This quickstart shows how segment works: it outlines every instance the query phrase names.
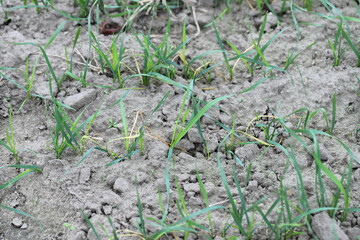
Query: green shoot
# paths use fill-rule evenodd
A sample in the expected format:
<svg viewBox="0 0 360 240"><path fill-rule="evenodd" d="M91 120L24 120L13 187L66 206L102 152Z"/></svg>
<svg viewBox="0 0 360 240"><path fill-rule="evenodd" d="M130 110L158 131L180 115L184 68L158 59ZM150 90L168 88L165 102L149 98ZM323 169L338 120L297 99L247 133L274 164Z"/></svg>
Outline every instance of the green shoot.
<svg viewBox="0 0 360 240"><path fill-rule="evenodd" d="M358 46L359 48L359 44L356 41L355 43L351 40L350 35L347 34L344 30L345 29L341 29L343 37L345 38L351 49L352 49L356 56L358 60L357 63L357 67L360 67L360 52Z"/></svg>
<svg viewBox="0 0 360 240"><path fill-rule="evenodd" d="M303 6L305 9L306 7L309 13L311 11L312 1L312 0L303 0Z"/></svg>
<svg viewBox="0 0 360 240"><path fill-rule="evenodd" d="M215 24L214 19L212 22L213 27L215 31L216 37L221 50L222 50L222 53L228 70L230 77L230 81L232 81L233 76L233 72L231 67L230 66L226 53L225 49L224 51L224 45L223 47L222 41L220 37L216 27Z"/></svg>
<svg viewBox="0 0 360 240"><path fill-rule="evenodd" d="M19 152L16 149L14 133L13 127L12 114L12 110L11 105L10 103L9 110L9 115L10 129L10 133L6 128L6 136L7 144L3 141L0 138L0 145L4 146L7 149L12 153L16 160L17 164L21 163L18 155Z"/></svg>
<svg viewBox="0 0 360 240"><path fill-rule="evenodd" d="M3 1L5 0L0 0L0 5L1 3L2 10L4 13L4 24L6 24L10 22L11 20L11 18L8 18L8 9L7 11L4 7L4 5Z"/></svg>
<svg viewBox="0 0 360 240"><path fill-rule="evenodd" d="M109 120L110 126L109 124L108 129L111 128L116 128L119 126L117 125L118 123L111 118Z"/></svg>
<svg viewBox="0 0 360 240"><path fill-rule="evenodd" d="M328 38L328 42L333 52L334 59L334 63L333 66L338 66L341 58L346 49L347 48L341 49L341 44L342 26L342 19L338 25L338 29L337 32L335 36L335 39L334 44L331 43L329 39Z"/></svg>

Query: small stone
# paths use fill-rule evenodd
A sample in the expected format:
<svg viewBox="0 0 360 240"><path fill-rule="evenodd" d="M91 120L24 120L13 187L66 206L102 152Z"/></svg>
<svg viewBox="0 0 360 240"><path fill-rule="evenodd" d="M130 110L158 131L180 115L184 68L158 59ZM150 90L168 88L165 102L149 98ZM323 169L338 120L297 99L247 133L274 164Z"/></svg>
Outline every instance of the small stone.
<svg viewBox="0 0 360 240"><path fill-rule="evenodd" d="M253 181L249 181L247 188L249 190L253 192L257 190L258 186L258 182L255 180L251 180Z"/></svg>
<svg viewBox="0 0 360 240"><path fill-rule="evenodd" d="M194 207L201 206L203 203L200 198L192 196L193 197L189 197L189 201L190 205Z"/></svg>
<svg viewBox="0 0 360 240"><path fill-rule="evenodd" d="M21 229L27 229L28 227L29 226L25 223L23 223L21 227Z"/></svg>
<svg viewBox="0 0 360 240"><path fill-rule="evenodd" d="M84 106L92 102L96 97L96 91L93 89L89 89L77 94L69 96L64 99L64 103L70 107L76 109L74 110L78 110Z"/></svg>
<svg viewBox="0 0 360 240"><path fill-rule="evenodd" d="M345 230L345 232L351 240L356 240L360 238L360 228L354 227L355 228L350 228Z"/></svg>
<svg viewBox="0 0 360 240"><path fill-rule="evenodd" d="M212 21L211 16L212 15L208 13L198 12L197 14L197 18L199 26L202 27L208 24ZM208 2L212 2L210 1L205 1Z"/></svg>
<svg viewBox="0 0 360 240"><path fill-rule="evenodd" d="M202 143L202 140L197 129L193 128L189 130L187 134L189 141L191 141L193 143Z"/></svg>
<svg viewBox="0 0 360 240"><path fill-rule="evenodd" d="M183 159L186 162L192 163L196 161L196 159L190 155L184 152L182 152L179 154L179 158Z"/></svg>
<svg viewBox="0 0 360 240"><path fill-rule="evenodd" d="M23 224L22 220L18 218L14 218L12 221L12 225L15 227L20 228Z"/></svg>
<svg viewBox="0 0 360 240"><path fill-rule="evenodd" d="M192 191L196 193L199 193L200 191L200 187L198 183L190 183L188 184L184 184L183 186L185 191L188 192Z"/></svg>
<svg viewBox="0 0 360 240"><path fill-rule="evenodd" d="M301 234L300 236L299 234L298 240L309 240L310 238L310 236L306 234Z"/></svg>
<svg viewBox="0 0 360 240"><path fill-rule="evenodd" d="M49 83L47 82L41 82L39 86L36 87L36 93L41 96L50 98L51 96L49 85ZM52 95L55 96L55 95L58 91L57 86L56 84L52 84Z"/></svg>
<svg viewBox="0 0 360 240"><path fill-rule="evenodd" d="M17 208L15 207L19 206L19 202L16 200L12 200L14 201L11 201L10 206L13 208Z"/></svg>
<svg viewBox="0 0 360 240"><path fill-rule="evenodd" d="M130 188L130 184L127 179L123 178L117 178L113 186L114 191L120 194L123 193L127 192Z"/></svg>
<svg viewBox="0 0 360 240"><path fill-rule="evenodd" d="M187 173L183 174L180 174L177 178L179 182L185 182L189 180L189 174L185 174Z"/></svg>
<svg viewBox="0 0 360 240"><path fill-rule="evenodd" d="M80 231L76 233L75 240L85 240L86 238L86 233L84 231Z"/></svg>
<svg viewBox="0 0 360 240"><path fill-rule="evenodd" d="M209 197L210 197L216 194L216 190L217 190L216 186L211 182L206 182L204 185L205 190L208 196Z"/></svg>
<svg viewBox="0 0 360 240"><path fill-rule="evenodd" d="M329 156L328 152L325 146L321 143L319 143L319 148L321 161L326 161L328 160L328 156ZM309 147L310 153L311 154L313 155L315 152L315 146L314 144Z"/></svg>
<svg viewBox="0 0 360 240"><path fill-rule="evenodd" d="M193 143L187 139L185 138L184 138L180 140L176 146L179 148L187 150L187 151L190 150L194 149L195 147L194 143Z"/></svg>
<svg viewBox="0 0 360 240"><path fill-rule="evenodd" d="M334 236L337 236L337 239L342 240L349 240L349 238L344 232L329 216L327 212L322 212L318 214L317 214L313 217L312 224L312 228L316 235L320 240L323 240L334 239Z"/></svg>
<svg viewBox="0 0 360 240"><path fill-rule="evenodd" d="M83 184L89 181L91 176L91 171L89 167L85 167L80 170L79 179L80 184Z"/></svg>
<svg viewBox="0 0 360 240"><path fill-rule="evenodd" d="M107 190L106 192L105 190L101 198L101 204L104 205L109 204L107 205L115 206L119 205L122 201L122 200L119 195L118 195L114 192L110 190Z"/></svg>
<svg viewBox="0 0 360 240"><path fill-rule="evenodd" d="M112 212L112 206L108 205L104 205L106 206L103 206L103 211L105 215L110 215Z"/></svg>

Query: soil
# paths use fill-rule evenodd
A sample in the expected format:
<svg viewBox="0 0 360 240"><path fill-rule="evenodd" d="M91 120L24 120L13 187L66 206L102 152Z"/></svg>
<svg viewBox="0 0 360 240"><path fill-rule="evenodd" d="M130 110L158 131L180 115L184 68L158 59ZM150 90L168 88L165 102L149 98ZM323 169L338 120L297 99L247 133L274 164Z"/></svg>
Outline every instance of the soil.
<svg viewBox="0 0 360 240"><path fill-rule="evenodd" d="M146 124L143 155L139 152L111 166L104 166L113 160L107 153L94 150L76 167L82 156L68 149L57 159L51 144L50 132L55 123L51 115L47 117L46 110L50 103L42 98L32 97L17 111L27 96L27 92L0 76L0 138L6 140L5 133L9 126L9 105L13 110L13 126L17 149L23 165L36 165L42 167L42 172L28 175L0 193L0 204L20 210L33 216L44 226L44 232L34 219L0 208L0 239L95 239L94 232L83 218L82 211L90 218L101 239L108 239L101 229L99 222L111 234L108 216L112 219L115 229L139 231L134 227L139 218L137 195L138 190L145 216L161 220L162 212L159 203L159 191L164 207L166 202L165 170L168 152L172 136L185 93L176 86L151 79L149 87L141 86L139 76L125 81L124 89L118 89L111 76L93 68L88 71L86 81L95 85L111 86L115 89L86 86L77 81L65 79L59 90L53 86L53 96L76 109L66 113L74 120L85 108L82 121L94 114L100 106L101 112L94 121L88 134L102 144L107 140L122 138L121 108L119 104L106 110L129 90L123 101L128 125L137 129L142 123L140 114L145 118L150 117ZM296 18L300 25L300 40L297 44L297 34L291 14L288 10L278 23L275 16L269 14L264 39L269 39L279 32L285 30L271 44L265 52L266 59L271 65L283 67L289 52L297 45L297 53L315 41L316 44L298 56L286 73L274 70L273 76L249 92L237 95L263 78L265 68L257 68L253 77L242 62L237 63L231 82L225 63L219 64L213 72L210 82L200 77L194 84L194 91L199 99L208 102L216 98L233 94L208 111L208 115L231 129L235 113L235 129L244 131L256 115L286 115L305 107L312 112L320 108L325 109L330 122L334 95L336 92L336 122L333 135L340 140L360 159L359 139L356 134L360 112L359 95L354 91L360 87L354 74L360 75L356 57L348 46L339 66L333 67L333 56L328 40L333 41L337 28L336 23L305 12L296 12ZM170 206L166 222L170 224L181 218L176 205L179 196L175 182L176 176L185 199L188 212L192 213L206 207L196 176L196 168L207 190L209 204L228 206L227 194L220 176L217 158L218 153L232 193L239 206L240 201L233 177L233 167L238 178L248 206L264 197L269 197L259 205L265 213L277 197L281 177L292 203L297 204L297 186L295 169L291 166L286 170L288 158L281 150L260 144L236 145L233 151L246 167L241 166L230 154L226 155L223 147L218 151L218 146L227 133L211 119L202 116L200 124L209 149L206 153L195 126L179 143L170 164ZM19 8L8 13L12 22L0 25L0 67L25 69L27 55L31 67L40 51L35 45L12 45L7 42L31 42L44 46L62 22L67 21L59 34L46 50L56 75L61 77L66 70L65 49L70 53L79 24L52 10L41 9L39 15L34 8L26 9ZM252 46L251 36L257 39L264 14L244 3L241 8L236 4L215 23L219 34L243 52ZM216 18L226 6L215 7L211 1L199 1L196 11L201 30L186 46L187 57L191 59L205 52L220 49L213 28L204 26L211 22L211 14ZM289 150L291 145L301 170L310 205L317 208L315 185L315 164L313 158L299 142L284 134L281 144ZM333 138L319 136L324 164L340 179L351 158L345 149ZM133 27L136 33L147 33L151 24L153 44L161 44L166 29L167 11L159 10L153 20L143 12L134 20ZM96 53L88 54L89 38L86 24L81 31L76 48L80 54L74 55L73 71L78 77L84 68L82 57L92 59L91 64L96 67ZM136 59L142 67L142 49L131 31L125 35L126 57L125 63L136 72ZM35 93L50 98L49 81L50 73L43 56L36 71L33 88ZM358 209L360 198L360 175L359 162L353 161L350 207ZM220 236L230 217L226 210L216 210L211 213L215 236ZM172 20L170 43L173 47L181 44L183 22ZM336 1L335 5L344 16L358 17L353 1ZM344 231L359 227L360 215L351 212L340 226ZM309 123L308 127L327 132L327 126L320 111ZM0 147L0 166L16 164L14 157L6 148ZM55 3L57 8L75 16L78 12L71 0ZM17 70L2 70L1 72L19 84L25 86L24 77ZM110 143L109 148L120 156L126 156L125 142L118 140ZM18 176L19 169L1 169L0 184ZM247 133L265 141L265 132L253 121ZM253 239L268 239L266 226L262 224L254 231ZM190 11L187 20L187 35L196 35L196 26ZM206 56L206 61L223 62L223 54L216 52ZM112 36L98 35L104 50L112 44ZM349 21L352 37L360 36L360 25ZM179 70L173 80L186 86L190 83ZM324 176L328 196L337 191L336 186ZM329 14L319 1L313 4L313 12ZM290 129L297 129L299 118L289 118L286 123ZM169 90L169 95L161 107L151 116L154 109ZM186 14L186 8L172 10L179 19ZM123 23L121 17L110 19L100 12L100 19ZM245 187L246 173L251 162L252 166L249 182ZM226 238L239 234L234 227L226 233ZM279 11L282 0L273 3L274 11ZM124 77L134 74L124 67L122 73ZM85 147L85 152L96 145L89 141ZM6 8L14 7L16 3L4 1ZM311 139L301 136L307 145L312 145ZM191 233L189 239L205 238ZM308 232L301 236L308 240L312 234ZM261 223L261 217L255 214L255 222ZM232 51L224 40L225 50ZM110 119L117 123L117 127L111 126ZM95 33L97 27L94 23L91 27ZM270 118L266 117L262 121L267 124ZM202 64L196 61L194 69ZM148 225L150 231L158 229Z"/></svg>

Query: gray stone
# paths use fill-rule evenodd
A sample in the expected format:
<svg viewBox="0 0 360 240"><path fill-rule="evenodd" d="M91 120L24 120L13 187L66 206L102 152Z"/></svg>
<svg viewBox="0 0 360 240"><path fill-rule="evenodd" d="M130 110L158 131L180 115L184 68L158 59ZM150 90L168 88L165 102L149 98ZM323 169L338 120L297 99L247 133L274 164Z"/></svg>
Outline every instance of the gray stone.
<svg viewBox="0 0 360 240"><path fill-rule="evenodd" d="M185 138L184 138L180 140L176 146L177 147L181 149L187 150L191 150L195 148L195 146L192 142Z"/></svg>
<svg viewBox="0 0 360 240"><path fill-rule="evenodd" d="M214 135L210 135L206 142L209 153L210 154L217 151L217 149L219 145L219 143L217 137Z"/></svg>
<svg viewBox="0 0 360 240"><path fill-rule="evenodd" d="M278 20L274 14L270 13L269 13L267 17L266 26L265 30L266 29L268 32L269 28L275 28L277 25ZM260 18L256 18L255 21L255 26L257 27L261 26L264 20L265 16L264 16Z"/></svg>
<svg viewBox="0 0 360 240"><path fill-rule="evenodd" d="M358 240L360 237L360 228L354 227L355 228L350 228L345 230L345 232L351 240Z"/></svg>
<svg viewBox="0 0 360 240"><path fill-rule="evenodd" d="M120 194L123 193L127 192L130 188L130 184L128 180L124 178L117 178L113 186L114 191Z"/></svg>
<svg viewBox="0 0 360 240"><path fill-rule="evenodd" d="M309 240L310 238L310 236L306 234L301 234L300 236L299 234L298 240Z"/></svg>
<svg viewBox="0 0 360 240"><path fill-rule="evenodd" d="M89 167L85 167L80 170L79 179L80 184L83 184L89 181L91 176L91 171Z"/></svg>
<svg viewBox="0 0 360 240"><path fill-rule="evenodd" d="M219 118L222 123L227 126L232 126L233 121L233 117L230 115L228 115L224 113L223 113L219 115Z"/></svg>
<svg viewBox="0 0 360 240"><path fill-rule="evenodd" d="M113 187L113 186L115 182L118 177L118 175L116 174L111 174L107 176L106 181L107 186L112 187Z"/></svg>
<svg viewBox="0 0 360 240"><path fill-rule="evenodd" d="M319 143L319 148L321 161L327 161L329 156L328 152L325 146L321 143ZM310 153L311 154L313 155L315 152L315 146L314 144L309 147Z"/></svg>
<svg viewBox="0 0 360 240"><path fill-rule="evenodd" d="M20 228L21 227L23 223L22 220L16 217L16 219L15 217L12 221L12 225L15 227Z"/></svg>
<svg viewBox="0 0 360 240"><path fill-rule="evenodd" d="M202 27L208 24L212 21L211 16L212 15L208 13L198 12L196 14L197 16L197 20L200 27ZM213 2L211 1L205 1L208 2Z"/></svg>
<svg viewBox="0 0 360 240"><path fill-rule="evenodd" d="M189 180L189 174L188 174L184 173L186 174L181 174L177 177L179 182L185 182Z"/></svg>
<svg viewBox="0 0 360 240"><path fill-rule="evenodd" d="M21 229L27 229L28 227L27 223L23 223L21 227Z"/></svg>
<svg viewBox="0 0 360 240"><path fill-rule="evenodd" d="M8 41L13 42L11 41L18 42L26 42L27 39L26 38L21 32L14 30L15 31L8 32L7 36L8 40Z"/></svg>
<svg viewBox="0 0 360 240"><path fill-rule="evenodd" d="M184 159L186 163L187 162L191 163L195 162L195 158L188 154L184 152L182 152L179 154L179 158L183 159L183 161Z"/></svg>
<svg viewBox="0 0 360 240"><path fill-rule="evenodd" d="M77 232L75 236L75 240L85 240L86 238L86 233L84 231L81 231Z"/></svg>
<svg viewBox="0 0 360 240"><path fill-rule="evenodd" d="M349 240L349 238L344 232L336 223L333 219L330 218L327 212L322 212L318 214L317 214L313 217L312 224L312 228L317 237L321 240L329 240L334 239L345 240ZM337 238L334 237L337 236Z"/></svg>
<svg viewBox="0 0 360 240"><path fill-rule="evenodd" d="M103 211L105 215L110 215L112 212L112 206L108 205L104 205L106 206L103 206Z"/></svg>
<svg viewBox="0 0 360 240"><path fill-rule="evenodd" d="M185 191L188 192L193 191L191 192L199 193L200 191L200 187L198 183L190 183L188 184L184 184L183 186Z"/></svg>
<svg viewBox="0 0 360 240"><path fill-rule="evenodd" d="M241 147L236 148L235 153L240 159L253 160L258 153L259 153L259 149L256 144L248 144Z"/></svg>
<svg viewBox="0 0 360 240"><path fill-rule="evenodd" d="M89 89L80 93L66 97L64 100L64 103L70 107L76 109L74 110L78 110L88 104L92 102L96 97L96 91L93 89Z"/></svg>
<svg viewBox="0 0 360 240"><path fill-rule="evenodd" d="M197 129L195 128L193 128L189 130L187 134L189 141L191 141L193 143L202 143L202 140Z"/></svg>
<svg viewBox="0 0 360 240"><path fill-rule="evenodd" d="M189 204L194 207L200 206L205 202L202 202L202 200L200 198L192 196L192 197L189 198Z"/></svg>
<svg viewBox="0 0 360 240"><path fill-rule="evenodd" d="M247 188L248 190L253 191L251 192L257 191L258 186L258 182L255 180L251 180L253 181L249 181Z"/></svg>
<svg viewBox="0 0 360 240"><path fill-rule="evenodd" d="M101 199L101 204L103 205L107 204L112 206L116 206L120 204L122 201L119 195L118 195L114 192L110 190L106 190L108 191L104 191L102 196Z"/></svg>
<svg viewBox="0 0 360 240"><path fill-rule="evenodd" d="M36 87L36 93L41 96L45 97L50 98L51 96L49 85L49 83L47 82L41 82L39 86ZM52 84L52 93L54 97L57 92L58 92L57 86L56 84Z"/></svg>
<svg viewBox="0 0 360 240"><path fill-rule="evenodd" d="M205 184L204 182L204 187L206 192L208 196L209 197L214 196L216 193L217 188L214 184L210 182L206 182Z"/></svg>

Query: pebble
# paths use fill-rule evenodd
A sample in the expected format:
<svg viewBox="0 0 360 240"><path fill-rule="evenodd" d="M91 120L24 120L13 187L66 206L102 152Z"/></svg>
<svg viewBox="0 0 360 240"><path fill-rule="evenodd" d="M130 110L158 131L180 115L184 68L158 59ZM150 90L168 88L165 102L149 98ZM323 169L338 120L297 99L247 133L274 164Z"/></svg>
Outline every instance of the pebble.
<svg viewBox="0 0 360 240"><path fill-rule="evenodd" d="M251 180L253 181L249 181L247 188L249 190L253 192L257 190L258 186L258 182L255 180Z"/></svg>
<svg viewBox="0 0 360 240"><path fill-rule="evenodd" d="M105 215L110 215L112 212L112 206L108 205L104 205L106 206L103 206L103 211Z"/></svg>
<svg viewBox="0 0 360 240"><path fill-rule="evenodd" d="M91 176L91 171L89 167L85 167L80 170L79 179L80 184L83 184L89 181Z"/></svg>
<svg viewBox="0 0 360 240"><path fill-rule="evenodd" d="M322 212L318 214L317 214L313 217L312 226L313 231L320 240L324 240L333 239L335 233L336 231L337 239L342 240L349 240L349 238L345 233L329 216L327 212Z"/></svg>
<svg viewBox="0 0 360 240"><path fill-rule="evenodd" d="M199 193L200 192L200 188L198 183L190 183L188 184L184 184L183 186L185 191L188 192L192 191L196 193Z"/></svg>
<svg viewBox="0 0 360 240"><path fill-rule="evenodd" d="M18 218L14 218L12 221L12 225L15 227L20 228L23 224L22 220Z"/></svg>
<svg viewBox="0 0 360 240"><path fill-rule="evenodd" d="M351 240L352 239L359 239L360 233L360 228L356 227L353 228L347 229L346 228L345 232Z"/></svg>
<svg viewBox="0 0 360 240"><path fill-rule="evenodd" d="M49 85L49 83L47 82L41 82L39 86L36 87L36 93L41 96L45 97L50 98L51 96ZM53 97L58 91L57 86L56 84L52 84L52 91Z"/></svg>
<svg viewBox="0 0 360 240"><path fill-rule="evenodd" d="M96 97L96 91L93 89L88 89L90 90L86 90L80 93L69 96L64 99L64 103L70 107L76 109L74 110L78 110L83 107L87 104L92 102Z"/></svg>
<svg viewBox="0 0 360 240"><path fill-rule="evenodd" d="M101 204L104 205L109 204L107 205L115 206L119 205L122 201L121 197L117 194L114 192L110 190L106 190L108 191L104 191L102 196L101 199Z"/></svg>
<svg viewBox="0 0 360 240"><path fill-rule="evenodd" d="M202 140L197 129L193 128L189 130L187 134L189 141L191 141L193 143L202 143Z"/></svg>
<svg viewBox="0 0 360 240"><path fill-rule="evenodd" d="M130 189L130 184L128 180L124 178L117 178L113 186L114 191L120 194L126 192Z"/></svg>
<svg viewBox="0 0 360 240"><path fill-rule="evenodd" d="M329 156L328 152L325 146L321 143L319 143L319 148L321 161L326 161L328 160L328 156ZM313 155L315 152L315 146L314 144L309 147L310 153L311 154Z"/></svg>
<svg viewBox="0 0 360 240"><path fill-rule="evenodd" d="M25 223L23 223L21 227L21 229L27 229L28 227L29 226Z"/></svg>

